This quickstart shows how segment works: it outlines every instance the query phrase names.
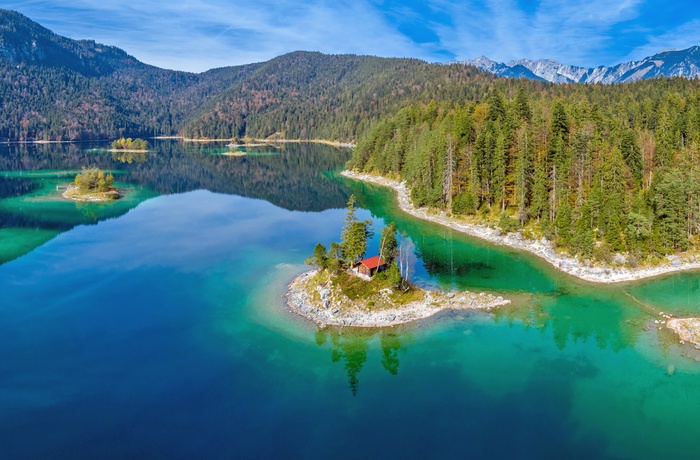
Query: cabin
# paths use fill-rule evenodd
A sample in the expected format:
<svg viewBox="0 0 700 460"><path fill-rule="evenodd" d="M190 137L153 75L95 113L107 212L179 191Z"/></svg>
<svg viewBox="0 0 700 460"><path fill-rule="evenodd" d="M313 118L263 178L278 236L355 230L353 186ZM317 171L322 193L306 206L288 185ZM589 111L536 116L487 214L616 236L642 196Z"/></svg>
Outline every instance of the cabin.
<svg viewBox="0 0 700 460"><path fill-rule="evenodd" d="M374 256L369 258L358 261L353 264L353 270L359 274L370 278L376 274L383 271L387 269L387 264L378 256Z"/></svg>

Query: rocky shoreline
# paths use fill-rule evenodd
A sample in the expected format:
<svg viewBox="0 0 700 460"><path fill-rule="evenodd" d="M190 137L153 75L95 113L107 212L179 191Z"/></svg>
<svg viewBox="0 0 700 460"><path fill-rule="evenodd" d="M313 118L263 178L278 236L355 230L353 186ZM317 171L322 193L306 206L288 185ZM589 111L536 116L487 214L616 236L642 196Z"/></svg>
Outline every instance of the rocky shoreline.
<svg viewBox="0 0 700 460"><path fill-rule="evenodd" d="M410 191L404 182L396 181L385 177L348 171L342 171L342 175L349 178L392 188L397 192L399 207L405 212L415 217L437 223L469 235L495 243L526 251L531 253L545 260L558 269L566 273L587 281L598 283L613 283L633 281L679 271L700 269L700 261L691 256L687 261L677 256L669 256L667 265L639 268L632 268L617 266L601 266L597 265L589 266L583 263L576 257L572 257L560 254L554 251L550 242L544 238L540 240L527 240L519 232L514 232L503 235L500 230L491 228L485 225L477 225L459 221L446 215L445 211L436 211L423 208L416 208L410 200Z"/></svg>
<svg viewBox="0 0 700 460"><path fill-rule="evenodd" d="M300 274L290 283L286 294L287 304L293 312L314 322L322 327L330 325L337 326L366 327L390 327L427 318L445 310L489 310L495 307L509 304L510 300L501 297L483 293L425 291L424 300L416 301L392 308L373 310L362 302L352 302L348 298L321 286L310 286L310 281L318 273L317 269Z"/></svg>
<svg viewBox="0 0 700 460"><path fill-rule="evenodd" d="M681 343L688 342L693 344L696 349L700 349L700 318L694 317L688 318L672 318L667 321L666 326L677 334L681 338Z"/></svg>
<svg viewBox="0 0 700 460"><path fill-rule="evenodd" d="M79 193L78 187L72 186L68 186L62 194L62 197L73 201L86 202L104 202L113 201L119 199L121 196L118 190L116 189L106 192L97 192L86 194Z"/></svg>

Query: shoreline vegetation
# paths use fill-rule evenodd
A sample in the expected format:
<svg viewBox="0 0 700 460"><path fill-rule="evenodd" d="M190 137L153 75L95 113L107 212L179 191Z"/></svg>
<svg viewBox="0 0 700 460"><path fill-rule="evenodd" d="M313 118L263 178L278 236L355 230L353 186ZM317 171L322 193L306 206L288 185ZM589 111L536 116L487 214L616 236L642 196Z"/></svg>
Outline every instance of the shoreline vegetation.
<svg viewBox="0 0 700 460"><path fill-rule="evenodd" d="M500 230L481 224L474 224L448 216L445 212L426 208L415 208L410 198L410 191L405 182L400 182L386 177L346 170L341 173L344 177L391 188L396 191L400 209L415 217L442 225L463 233L494 243L529 252L545 260L557 269L586 281L597 283L616 283L640 280L680 271L700 269L700 261L693 256L683 255L667 256L667 264L655 266L633 268L605 265L600 263L584 262L578 258L559 253L554 250L550 241L543 238L538 240L528 240L519 232L512 232L505 234Z"/></svg>
<svg viewBox="0 0 700 460"><path fill-rule="evenodd" d="M117 200L121 197L119 190L113 186L114 179L112 174L106 174L97 168L84 168L80 174L76 175L75 181L68 185L66 189L62 194L62 197L75 201L88 202L101 202Z"/></svg>
<svg viewBox="0 0 700 460"><path fill-rule="evenodd" d="M345 294L340 286L339 277L354 277L355 275L344 273L336 277L326 272L311 270L299 275L292 280L285 295L289 307L295 313L314 322L321 327L332 326L369 327L389 327L425 319L445 310L480 310L489 311L493 308L511 303L511 301L500 296L482 293L477 294L469 291L457 292L444 292L428 290L412 286L413 293L402 300L403 293L395 289L384 288L369 296L351 299Z"/></svg>

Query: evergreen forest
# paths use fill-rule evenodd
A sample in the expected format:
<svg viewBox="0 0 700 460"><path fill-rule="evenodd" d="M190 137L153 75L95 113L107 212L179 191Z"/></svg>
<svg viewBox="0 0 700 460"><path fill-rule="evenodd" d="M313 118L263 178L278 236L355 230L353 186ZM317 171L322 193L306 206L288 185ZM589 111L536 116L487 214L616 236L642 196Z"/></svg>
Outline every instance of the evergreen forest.
<svg viewBox="0 0 700 460"><path fill-rule="evenodd" d="M684 251L697 242L700 225L700 86L697 81L664 78L619 85L567 85L538 88L530 82L498 80L478 101L432 101L426 104L414 104L381 121L360 139L348 167L406 180L415 205L444 209L455 215L472 215L476 220L496 222L505 232L523 228L524 234L533 237L545 236L570 253L610 262L616 253L627 253L626 262L636 266L642 259Z"/></svg>

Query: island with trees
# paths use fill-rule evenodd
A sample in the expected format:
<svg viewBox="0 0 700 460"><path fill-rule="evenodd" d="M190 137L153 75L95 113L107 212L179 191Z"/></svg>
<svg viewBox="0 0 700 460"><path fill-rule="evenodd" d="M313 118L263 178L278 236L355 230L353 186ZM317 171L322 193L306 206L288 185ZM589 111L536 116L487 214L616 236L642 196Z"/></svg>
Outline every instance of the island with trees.
<svg viewBox="0 0 700 460"><path fill-rule="evenodd" d="M120 192L114 185L114 178L112 174L107 173L95 167L84 167L80 173L76 175L75 180L66 189L62 195L65 198L77 201L95 202L106 201L112 201L120 198Z"/></svg>
<svg viewBox="0 0 700 460"><path fill-rule="evenodd" d="M292 311L315 322L323 327L327 325L365 327L381 327L392 326L427 318L443 310L489 309L511 303L502 297L483 293L434 291L423 289L411 283L410 279L415 263L414 246L409 237L397 238L396 224L392 221L381 230L378 255L363 259L367 251L368 241L373 235L370 220L360 221L356 215L355 197L351 196L348 202L345 222L339 243L334 242L327 248L319 242L315 247L313 254L306 262L317 268L297 276L290 284L286 295L288 304Z"/></svg>
<svg viewBox="0 0 700 460"><path fill-rule="evenodd" d="M111 145L112 147L110 151L113 152L147 152L149 147L148 141L138 138L134 139L130 138L125 138L121 138L113 141Z"/></svg>

